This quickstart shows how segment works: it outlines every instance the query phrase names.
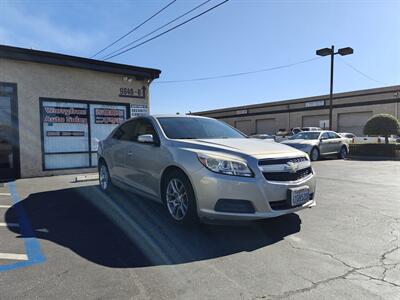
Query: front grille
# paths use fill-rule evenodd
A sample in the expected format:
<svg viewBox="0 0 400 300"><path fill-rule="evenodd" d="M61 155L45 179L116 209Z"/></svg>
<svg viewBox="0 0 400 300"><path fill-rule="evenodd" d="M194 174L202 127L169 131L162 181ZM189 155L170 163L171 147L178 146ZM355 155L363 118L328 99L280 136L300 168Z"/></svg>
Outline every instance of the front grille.
<svg viewBox="0 0 400 300"><path fill-rule="evenodd" d="M296 163L300 163L309 160L305 157L296 157L298 158L293 158L275 159L263 159L258 162L259 165L262 166L267 165L286 164L290 162Z"/></svg>
<svg viewBox="0 0 400 300"><path fill-rule="evenodd" d="M273 181L294 181L299 180L308 176L313 173L311 167L309 167L298 171L294 173L286 172L263 172L263 174L266 180Z"/></svg>
<svg viewBox="0 0 400 300"><path fill-rule="evenodd" d="M259 167L263 174L266 180L273 181L296 181L306 177L312 174L312 169L309 161L307 157L302 156L293 158L263 159L258 162Z"/></svg>

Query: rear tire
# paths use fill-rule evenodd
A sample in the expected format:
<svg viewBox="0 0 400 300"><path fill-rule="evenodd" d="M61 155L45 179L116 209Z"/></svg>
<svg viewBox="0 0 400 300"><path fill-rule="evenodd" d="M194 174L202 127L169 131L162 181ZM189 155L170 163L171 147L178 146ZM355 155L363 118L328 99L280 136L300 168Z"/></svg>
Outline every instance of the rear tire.
<svg viewBox="0 0 400 300"><path fill-rule="evenodd" d="M345 159L347 155L347 148L344 146L343 145L338 154L338 158L341 159Z"/></svg>
<svg viewBox="0 0 400 300"><path fill-rule="evenodd" d="M320 156L320 152L319 152L318 148L314 147L314 149L313 147L310 153L310 157L311 161L315 161L319 160Z"/></svg>
<svg viewBox="0 0 400 300"><path fill-rule="evenodd" d="M167 212L170 217L175 223L183 225L197 225L199 222L197 211L197 206L194 191L192 185L186 175L182 171L174 170L166 175L162 191L163 199Z"/></svg>
<svg viewBox="0 0 400 300"><path fill-rule="evenodd" d="M109 192L112 187L112 184L110 174L107 166L105 162L101 160L98 164L99 181L100 189L104 192Z"/></svg>

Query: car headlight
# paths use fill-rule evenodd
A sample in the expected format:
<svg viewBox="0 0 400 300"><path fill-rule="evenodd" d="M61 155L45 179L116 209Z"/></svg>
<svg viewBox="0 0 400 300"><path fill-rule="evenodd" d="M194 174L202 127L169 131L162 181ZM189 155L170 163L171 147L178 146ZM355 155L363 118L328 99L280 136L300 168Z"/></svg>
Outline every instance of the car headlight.
<svg viewBox="0 0 400 300"><path fill-rule="evenodd" d="M254 175L253 173L245 162L238 160L231 159L212 155L202 153L198 153L198 157L200 162L208 169L214 172L222 174L237 176L249 177L253 177Z"/></svg>

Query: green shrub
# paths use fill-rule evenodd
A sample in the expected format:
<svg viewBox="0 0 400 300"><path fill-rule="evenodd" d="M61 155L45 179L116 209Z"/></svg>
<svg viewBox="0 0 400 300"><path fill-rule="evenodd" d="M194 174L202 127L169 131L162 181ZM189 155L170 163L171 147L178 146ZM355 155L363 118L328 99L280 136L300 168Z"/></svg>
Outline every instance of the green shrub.
<svg viewBox="0 0 400 300"><path fill-rule="evenodd" d="M364 134L374 136L385 136L385 143L388 144L388 137L393 134L396 135L400 135L400 123L398 119L393 116L389 114L378 114L371 117L367 122L364 127Z"/></svg>

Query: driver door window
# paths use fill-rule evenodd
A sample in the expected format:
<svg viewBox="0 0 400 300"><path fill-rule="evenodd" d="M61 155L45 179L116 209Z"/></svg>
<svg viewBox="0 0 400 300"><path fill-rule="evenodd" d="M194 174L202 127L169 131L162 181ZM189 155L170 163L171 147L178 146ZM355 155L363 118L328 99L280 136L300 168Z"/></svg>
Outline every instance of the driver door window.
<svg viewBox="0 0 400 300"><path fill-rule="evenodd" d="M329 137L328 133L326 132L322 133L322 134L320 138L324 140L328 139Z"/></svg>
<svg viewBox="0 0 400 300"><path fill-rule="evenodd" d="M131 141L137 142L138 136L143 135L150 134L152 135L154 140L156 140L156 132L153 126L150 121L145 119L141 119L136 122L136 124L134 132L131 138Z"/></svg>

